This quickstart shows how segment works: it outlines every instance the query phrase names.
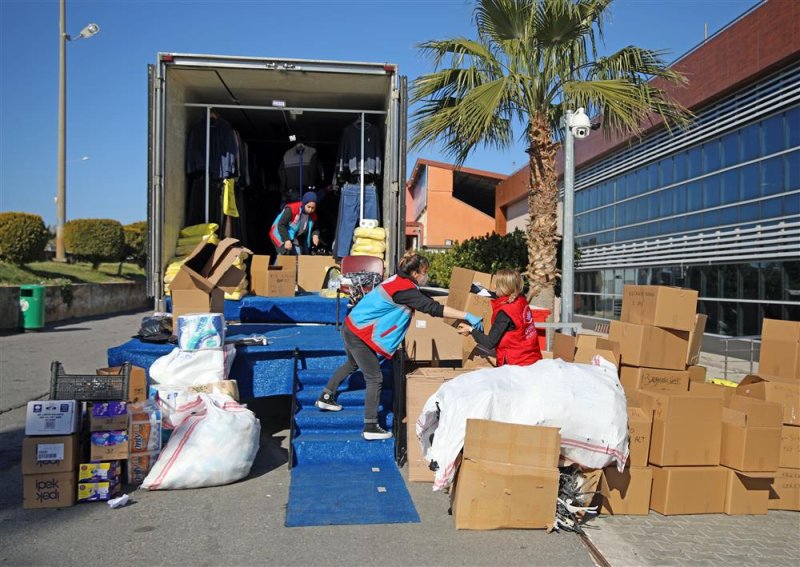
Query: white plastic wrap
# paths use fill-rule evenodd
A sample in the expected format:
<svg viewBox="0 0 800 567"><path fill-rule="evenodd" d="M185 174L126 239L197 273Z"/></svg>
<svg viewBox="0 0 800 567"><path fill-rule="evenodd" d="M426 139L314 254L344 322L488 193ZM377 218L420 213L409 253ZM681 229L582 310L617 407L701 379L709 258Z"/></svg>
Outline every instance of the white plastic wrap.
<svg viewBox="0 0 800 567"><path fill-rule="evenodd" d="M455 460L463 446L467 418L474 418L521 424L557 427L561 429L561 454L584 467L602 468L615 462L621 471L628 457L627 404L614 365L600 358L597 365L566 363L559 359L540 361L530 366L504 366L497 368L484 368L461 375L447 382L428 400L416 422L416 434L420 440L423 457L438 464L433 489L441 490L451 485L455 472Z"/></svg>
<svg viewBox="0 0 800 567"><path fill-rule="evenodd" d="M177 412L184 416L179 426L175 429L152 469L144 480L142 488L150 490L196 488L228 484L248 476L259 447L260 423L252 412L229 397L210 394L197 394L197 398L192 402L178 408Z"/></svg>
<svg viewBox="0 0 800 567"><path fill-rule="evenodd" d="M222 349L189 351L183 351L177 347L170 353L155 360L149 370L150 376L153 383L163 385L167 385L177 388L184 388L191 386L226 380L232 366L236 351L233 344L225 344Z"/></svg>

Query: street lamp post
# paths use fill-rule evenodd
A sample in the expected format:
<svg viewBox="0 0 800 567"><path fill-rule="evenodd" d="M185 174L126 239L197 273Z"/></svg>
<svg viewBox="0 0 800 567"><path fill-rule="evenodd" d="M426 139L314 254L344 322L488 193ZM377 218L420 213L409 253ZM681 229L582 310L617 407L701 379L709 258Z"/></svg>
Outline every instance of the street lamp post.
<svg viewBox="0 0 800 567"><path fill-rule="evenodd" d="M58 154L57 177L57 198L56 252L55 261L66 261L64 241L64 226L66 215L66 42L73 39L66 32L66 11L65 0L60 0L59 58L59 100L58 123ZM88 38L98 33L100 28L97 24L92 23L84 27L75 39L81 39Z"/></svg>

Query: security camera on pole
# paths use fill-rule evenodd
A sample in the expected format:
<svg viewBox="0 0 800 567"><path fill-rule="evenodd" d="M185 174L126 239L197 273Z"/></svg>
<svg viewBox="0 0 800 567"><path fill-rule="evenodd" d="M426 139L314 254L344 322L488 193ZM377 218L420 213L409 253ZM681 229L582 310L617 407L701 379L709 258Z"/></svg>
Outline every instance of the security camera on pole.
<svg viewBox="0 0 800 567"><path fill-rule="evenodd" d="M59 62L59 101L58 124L58 153L57 194L56 253L55 260L62 262L66 260L64 241L64 226L66 214L66 41L89 38L101 30L97 24L91 23L84 27L74 39L66 33L66 13L65 0L60 0Z"/></svg>
<svg viewBox="0 0 800 567"><path fill-rule="evenodd" d="M591 131L598 126L593 124L583 108L578 108L577 111L567 110L564 122L564 178L563 231L562 261L561 312L561 321L565 323L573 322L574 306L574 174L575 170L574 157L574 138L583 139L588 137Z"/></svg>

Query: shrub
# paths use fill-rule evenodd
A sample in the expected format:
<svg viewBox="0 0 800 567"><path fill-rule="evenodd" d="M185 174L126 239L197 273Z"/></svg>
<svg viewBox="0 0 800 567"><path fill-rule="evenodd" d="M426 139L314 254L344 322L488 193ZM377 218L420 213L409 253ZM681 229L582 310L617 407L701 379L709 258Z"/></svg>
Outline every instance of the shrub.
<svg viewBox="0 0 800 567"><path fill-rule="evenodd" d="M122 257L123 261L129 258L138 266L143 269L146 265L147 255L147 221L140 221L123 226L124 236L124 249Z"/></svg>
<svg viewBox="0 0 800 567"><path fill-rule="evenodd" d="M79 260L91 262L93 269L97 269L100 263L118 261L122 254L124 246L123 226L117 220L103 219L76 219L65 224L65 246L68 252Z"/></svg>
<svg viewBox="0 0 800 567"><path fill-rule="evenodd" d="M18 265L42 259L44 254L44 249L48 240L48 233L42 218L38 215L19 212L5 212L0 214L0 257L5 261Z"/></svg>

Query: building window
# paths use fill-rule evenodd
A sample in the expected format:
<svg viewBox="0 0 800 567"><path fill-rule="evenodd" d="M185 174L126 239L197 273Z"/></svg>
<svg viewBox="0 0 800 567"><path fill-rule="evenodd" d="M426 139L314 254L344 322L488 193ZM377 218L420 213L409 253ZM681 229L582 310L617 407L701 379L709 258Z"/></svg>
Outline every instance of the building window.
<svg viewBox="0 0 800 567"><path fill-rule="evenodd" d="M766 156L780 151L784 149L784 143L785 139L783 122L784 122L783 114L779 114L766 119L762 122L764 141L764 152Z"/></svg>
<svg viewBox="0 0 800 567"><path fill-rule="evenodd" d="M732 133L728 134L721 139L722 157L722 166L727 167L735 165L739 163L739 135L737 131Z"/></svg>
<svg viewBox="0 0 800 567"><path fill-rule="evenodd" d="M785 161L786 179L786 191L791 191L796 189L800 189L800 151L794 151L784 156Z"/></svg>
<svg viewBox="0 0 800 567"><path fill-rule="evenodd" d="M679 152L674 157L674 182L679 182L684 181L687 177L687 157L685 152Z"/></svg>
<svg viewBox="0 0 800 567"><path fill-rule="evenodd" d="M733 204L738 200L739 192L739 171L736 169L725 171L721 176L721 204Z"/></svg>
<svg viewBox="0 0 800 567"><path fill-rule="evenodd" d="M800 107L796 107L791 109L785 113L786 119L786 123L789 127L787 129L787 148L791 148L800 146L800 128L798 128L796 124L800 124Z"/></svg>
<svg viewBox="0 0 800 567"><path fill-rule="evenodd" d="M690 149L688 153L688 169L689 167L688 177L691 178L701 175L703 162L701 148L697 146Z"/></svg>
<svg viewBox="0 0 800 567"><path fill-rule="evenodd" d="M784 161L783 156L777 156L761 162L761 193L763 196L774 195L782 192L784 188L784 174L783 167Z"/></svg>
<svg viewBox="0 0 800 567"><path fill-rule="evenodd" d="M746 127L741 130L741 147L742 153L741 155L742 161L748 161L757 158L761 156L761 132L759 124L753 124Z"/></svg>
<svg viewBox="0 0 800 567"><path fill-rule="evenodd" d="M720 166L720 145L718 140L714 140L703 145L704 173L709 173L718 170Z"/></svg>
<svg viewBox="0 0 800 567"><path fill-rule="evenodd" d="M754 163L740 169L740 200L744 201L756 198L760 196L760 184L759 163Z"/></svg>
<svg viewBox="0 0 800 567"><path fill-rule="evenodd" d="M705 178L703 181L703 208L715 207L721 204L720 189L720 175L715 175Z"/></svg>

